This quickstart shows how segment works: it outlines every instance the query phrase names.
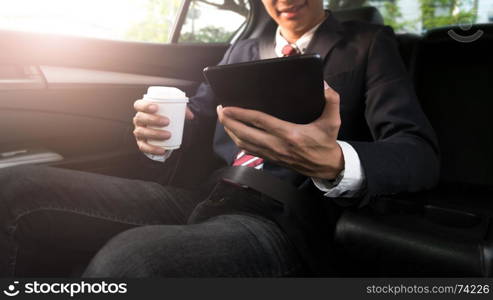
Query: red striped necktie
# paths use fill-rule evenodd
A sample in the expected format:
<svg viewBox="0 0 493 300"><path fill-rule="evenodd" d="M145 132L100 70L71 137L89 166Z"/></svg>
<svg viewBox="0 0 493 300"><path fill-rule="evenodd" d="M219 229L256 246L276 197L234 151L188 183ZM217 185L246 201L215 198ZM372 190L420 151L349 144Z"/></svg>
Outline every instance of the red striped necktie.
<svg viewBox="0 0 493 300"><path fill-rule="evenodd" d="M233 166L245 166L254 168L258 169L262 169L263 167L264 160L261 158L251 155L247 154L242 149L237 155L233 163ZM283 47L282 52L282 53L284 57L296 55L300 54L300 52L297 47L289 44Z"/></svg>
<svg viewBox="0 0 493 300"><path fill-rule="evenodd" d="M254 168L258 169L262 169L264 160L261 158L251 155L245 153L245 151L240 151L236 157L234 163L233 161L233 166L245 166Z"/></svg>
<svg viewBox="0 0 493 300"><path fill-rule="evenodd" d="M282 48L282 53L284 57L297 55L301 53L300 52L297 46L293 44L294 45L288 44Z"/></svg>

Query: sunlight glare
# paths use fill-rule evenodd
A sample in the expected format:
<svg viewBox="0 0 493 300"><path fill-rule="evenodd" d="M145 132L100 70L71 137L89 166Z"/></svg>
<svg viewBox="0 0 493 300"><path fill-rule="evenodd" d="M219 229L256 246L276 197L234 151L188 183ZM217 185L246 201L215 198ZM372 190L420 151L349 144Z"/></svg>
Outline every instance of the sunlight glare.
<svg viewBox="0 0 493 300"><path fill-rule="evenodd" d="M96 37L103 38L123 38L126 31L131 25L143 19L146 15L146 1L138 0L85 0L81 1L69 0L0 0L0 28L34 32Z"/></svg>

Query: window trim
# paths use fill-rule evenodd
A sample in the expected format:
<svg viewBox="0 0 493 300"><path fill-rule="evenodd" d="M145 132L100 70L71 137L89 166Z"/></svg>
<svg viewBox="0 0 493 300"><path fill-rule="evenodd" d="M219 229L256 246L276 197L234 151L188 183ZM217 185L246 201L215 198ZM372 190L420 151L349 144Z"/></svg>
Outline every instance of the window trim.
<svg viewBox="0 0 493 300"><path fill-rule="evenodd" d="M172 44L176 44L178 43L182 28L185 22L192 0L183 0L181 8L179 10L179 14L177 19L172 29L171 34L171 38L170 43Z"/></svg>
<svg viewBox="0 0 493 300"><path fill-rule="evenodd" d="M250 36L251 32L255 29L255 23L256 25L258 18L259 20L259 14L257 13L259 8L264 9L263 4L260 3L260 1L249 0L250 8L250 12L248 18L244 21L246 22L244 26L243 31L235 34L235 39L231 41L233 41L234 42L238 40L244 39L246 37Z"/></svg>
<svg viewBox="0 0 493 300"><path fill-rule="evenodd" d="M179 14L177 19L172 29L171 34L171 39L169 42L172 44L179 44L179 39L181 34L182 28L185 22L192 0L184 0L180 9L179 10ZM233 42L237 40L241 39L252 30L251 24L254 19L253 12L256 7L257 3L256 1L248 0L250 7L250 12L248 16L238 30L243 26L241 32L235 32L233 36L230 39L230 41L225 43L225 44Z"/></svg>

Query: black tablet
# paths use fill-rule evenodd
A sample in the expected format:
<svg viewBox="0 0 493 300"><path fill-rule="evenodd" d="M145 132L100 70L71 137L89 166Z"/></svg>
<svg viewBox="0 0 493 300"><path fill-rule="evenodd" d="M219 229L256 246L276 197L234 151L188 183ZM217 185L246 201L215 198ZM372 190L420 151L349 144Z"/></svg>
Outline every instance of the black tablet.
<svg viewBox="0 0 493 300"><path fill-rule="evenodd" d="M323 64L319 55L302 55L282 58L278 58L204 68L204 74L220 104L224 106L234 106L261 111L286 121L301 124L309 123L320 117L325 104L323 82Z"/></svg>

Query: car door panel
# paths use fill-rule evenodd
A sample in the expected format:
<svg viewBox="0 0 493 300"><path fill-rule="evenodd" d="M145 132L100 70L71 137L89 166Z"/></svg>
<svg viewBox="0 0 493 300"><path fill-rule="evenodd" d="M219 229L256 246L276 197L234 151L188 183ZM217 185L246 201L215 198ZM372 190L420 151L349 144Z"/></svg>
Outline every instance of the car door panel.
<svg viewBox="0 0 493 300"><path fill-rule="evenodd" d="M218 63L229 44L192 44L186 45L139 43L6 31L0 31L0 138L0 153L29 149L46 149L61 155L65 159L49 164L58 166L122 176L131 177L135 163L139 163L143 156L138 150L132 135L133 101L140 99L150 85L174 86L184 90L190 97L203 79L201 71L205 66Z"/></svg>
<svg viewBox="0 0 493 300"><path fill-rule="evenodd" d="M71 67L110 71L194 80L200 82L203 78L201 72L207 65L216 65L230 44L164 44L107 40L89 38L0 30L0 47L2 51L0 55L0 64L10 64L14 63L22 65L45 65Z"/></svg>

